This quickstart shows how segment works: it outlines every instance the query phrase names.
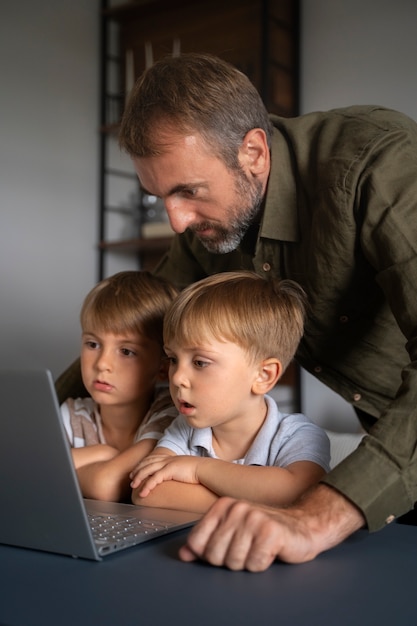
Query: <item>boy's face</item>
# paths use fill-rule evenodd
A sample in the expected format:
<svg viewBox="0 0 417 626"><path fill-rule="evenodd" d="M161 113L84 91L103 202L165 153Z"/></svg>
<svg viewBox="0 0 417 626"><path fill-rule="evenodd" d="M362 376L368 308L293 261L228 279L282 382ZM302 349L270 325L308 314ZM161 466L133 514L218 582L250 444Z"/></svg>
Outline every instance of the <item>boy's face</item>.
<svg viewBox="0 0 417 626"><path fill-rule="evenodd" d="M84 332L82 336L81 361L82 378L85 386L92 397L99 405L125 406L135 404L139 405L145 400L149 400L160 373L161 363L161 349L158 343L136 334L124 335L117 335L106 332Z"/></svg>
<svg viewBox="0 0 417 626"><path fill-rule="evenodd" d="M177 409L186 419L189 425L195 428L226 426L226 428L236 420L240 425L246 417L253 425L253 399L257 397L252 392L252 386L259 373L259 365L250 361L246 352L235 343L211 339L196 346L182 346L173 341L164 347L169 360L169 379L171 395Z"/></svg>

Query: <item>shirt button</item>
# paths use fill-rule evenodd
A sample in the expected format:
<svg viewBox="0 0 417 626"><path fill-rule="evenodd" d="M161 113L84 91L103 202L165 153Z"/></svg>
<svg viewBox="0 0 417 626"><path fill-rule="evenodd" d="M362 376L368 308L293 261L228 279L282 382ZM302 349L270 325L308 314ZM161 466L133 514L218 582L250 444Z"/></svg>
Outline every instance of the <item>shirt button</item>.
<svg viewBox="0 0 417 626"><path fill-rule="evenodd" d="M385 523L388 524L392 523L395 520L395 516L392 514L390 515L386 518Z"/></svg>
<svg viewBox="0 0 417 626"><path fill-rule="evenodd" d="M341 323L347 323L349 319L347 315L343 315L339 317L340 324Z"/></svg>
<svg viewBox="0 0 417 626"><path fill-rule="evenodd" d="M269 263L264 263L262 267L265 272L266 272L270 271L271 267Z"/></svg>
<svg viewBox="0 0 417 626"><path fill-rule="evenodd" d="M360 400L361 398L361 394L357 393L356 392L353 396L353 400L356 402Z"/></svg>
<svg viewBox="0 0 417 626"><path fill-rule="evenodd" d="M314 372L319 373L322 371L322 367L318 365L314 367Z"/></svg>

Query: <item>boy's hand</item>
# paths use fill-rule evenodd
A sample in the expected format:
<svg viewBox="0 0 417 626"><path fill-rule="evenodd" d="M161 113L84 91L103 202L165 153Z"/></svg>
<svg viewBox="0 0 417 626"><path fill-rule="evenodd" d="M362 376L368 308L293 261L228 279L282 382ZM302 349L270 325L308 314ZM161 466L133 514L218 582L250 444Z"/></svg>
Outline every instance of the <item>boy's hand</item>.
<svg viewBox="0 0 417 626"><path fill-rule="evenodd" d="M186 483L195 484L199 483L197 472L197 468L200 462L204 460L200 457L163 455L152 454L147 457L131 472L130 476L132 480L130 485L133 489L139 487L138 493L141 497L145 497L159 484L165 481L172 480Z"/></svg>

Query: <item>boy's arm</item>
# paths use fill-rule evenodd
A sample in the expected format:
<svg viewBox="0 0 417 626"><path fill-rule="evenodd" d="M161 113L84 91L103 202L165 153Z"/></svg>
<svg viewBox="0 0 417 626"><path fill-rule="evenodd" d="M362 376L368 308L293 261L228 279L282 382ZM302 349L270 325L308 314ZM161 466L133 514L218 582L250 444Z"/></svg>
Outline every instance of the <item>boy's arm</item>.
<svg viewBox="0 0 417 626"><path fill-rule="evenodd" d="M156 443L156 439L142 439L121 453L109 446L101 444L72 450L73 456L75 452L87 451L91 448L103 448L103 456L108 455L108 450L114 450L116 454L80 465L76 465L78 478L83 496L92 499L111 501L130 501L131 490L129 474L139 461L152 451Z"/></svg>
<svg viewBox="0 0 417 626"><path fill-rule="evenodd" d="M310 487L318 482L325 475L325 470L318 464L308 461L301 461L293 463L284 468L275 466L259 466L241 465L213 459L200 459L204 461L214 461L210 465L206 463L200 463L197 474L200 482L208 488L213 490L218 496L229 496L239 499L244 499L270 506L280 506L290 504Z"/></svg>
<svg viewBox="0 0 417 626"><path fill-rule="evenodd" d="M85 446L78 448L72 448L71 451L73 463L77 471L83 466L88 464L107 461L113 458L119 453L117 449L105 444L97 444L93 445Z"/></svg>
<svg viewBox="0 0 417 626"><path fill-rule="evenodd" d="M132 489L132 500L133 504L150 506L158 508L165 508L189 511L196 513L205 513L218 498L218 496L201 484L191 484L170 480L157 485L146 498L139 495L139 489Z"/></svg>
<svg viewBox="0 0 417 626"><path fill-rule="evenodd" d="M201 484L191 484L191 482L182 480L183 477L178 480L171 480L163 481L159 484L145 497L141 496L140 493L142 486L140 480L137 478L138 466L131 472L132 484L137 486L132 489L131 497L133 504L151 506L159 508L166 508L184 510L197 513L205 513L218 498L218 496ZM153 464L154 459L178 458L176 454L170 449L162 447L157 447L153 453L147 456L144 462Z"/></svg>
<svg viewBox="0 0 417 626"><path fill-rule="evenodd" d="M163 482L173 480L188 483L199 483L218 496L227 495L236 498L241 498L272 506L283 505L291 503L309 487L318 482L325 472L323 468L317 464L309 461L302 461L291 464L285 468L273 466L269 467L240 465L215 459L185 456L158 456L154 454L147 457L141 465L132 482L132 487L136 488L138 497L146 497L158 485Z"/></svg>

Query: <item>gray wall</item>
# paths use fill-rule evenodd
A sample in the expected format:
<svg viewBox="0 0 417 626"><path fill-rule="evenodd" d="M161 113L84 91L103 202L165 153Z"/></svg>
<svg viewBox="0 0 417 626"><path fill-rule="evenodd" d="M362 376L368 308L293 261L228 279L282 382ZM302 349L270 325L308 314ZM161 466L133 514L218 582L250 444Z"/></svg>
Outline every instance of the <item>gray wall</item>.
<svg viewBox="0 0 417 626"><path fill-rule="evenodd" d="M412 0L302 0L301 101L301 113L354 104L380 104L400 110L417 120L417 2ZM358 427L358 423L350 406L308 374L302 373L302 410L316 421L335 430L355 431Z"/></svg>
<svg viewBox="0 0 417 626"><path fill-rule="evenodd" d="M97 192L98 130L98 0L21 0L17 2L1 0L0 5L0 262L0 367L49 367L56 376L77 355L79 348L78 314L82 298L96 280Z"/></svg>

